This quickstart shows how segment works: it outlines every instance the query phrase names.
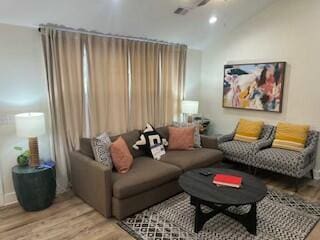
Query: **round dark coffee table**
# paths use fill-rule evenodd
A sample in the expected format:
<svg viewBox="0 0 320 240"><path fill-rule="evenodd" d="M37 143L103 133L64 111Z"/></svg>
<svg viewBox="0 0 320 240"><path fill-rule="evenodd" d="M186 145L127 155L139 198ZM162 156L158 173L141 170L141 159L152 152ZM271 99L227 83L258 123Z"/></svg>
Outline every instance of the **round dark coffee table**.
<svg viewBox="0 0 320 240"><path fill-rule="evenodd" d="M262 200L267 195L267 189L264 183L259 179L253 176L240 171L230 169L208 168L203 169L199 169L189 171L180 176L179 183L184 191L191 196L191 204L196 207L195 220L195 232L198 233L207 221L216 215L222 213L238 221L245 226L249 233L256 235L256 228L257 224L256 213L256 203ZM212 183L213 177L216 174L225 174L237 176L242 176L242 186L239 188L235 188L223 186L219 186L219 187ZM241 215L228 211L228 208L232 206L240 206L243 205L251 205L250 212ZM208 213L202 212L201 205L205 205L212 209L212 211ZM205 176L199 173L201 170L205 170L211 172L210 176Z"/></svg>

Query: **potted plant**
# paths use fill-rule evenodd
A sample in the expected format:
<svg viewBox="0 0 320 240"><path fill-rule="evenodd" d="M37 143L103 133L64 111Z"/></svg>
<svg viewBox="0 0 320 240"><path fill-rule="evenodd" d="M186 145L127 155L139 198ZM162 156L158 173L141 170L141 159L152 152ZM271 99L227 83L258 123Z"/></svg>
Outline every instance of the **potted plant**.
<svg viewBox="0 0 320 240"><path fill-rule="evenodd" d="M29 161L30 157L30 152L29 150L25 150L21 147L16 146L16 147L13 148L18 151L19 151L20 154L17 157L17 161L18 165L23 167L28 166Z"/></svg>

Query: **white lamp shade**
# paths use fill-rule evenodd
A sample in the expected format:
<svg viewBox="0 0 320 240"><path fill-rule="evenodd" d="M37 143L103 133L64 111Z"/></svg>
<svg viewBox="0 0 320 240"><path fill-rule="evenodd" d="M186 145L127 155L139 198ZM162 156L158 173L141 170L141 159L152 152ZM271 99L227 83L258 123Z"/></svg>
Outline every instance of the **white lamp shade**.
<svg viewBox="0 0 320 240"><path fill-rule="evenodd" d="M183 102L182 100L182 112L188 114L197 114L198 112L199 102L197 101L184 100Z"/></svg>
<svg viewBox="0 0 320 240"><path fill-rule="evenodd" d="M45 134L45 123L44 114L42 113L21 113L23 114L19 114L15 115L16 129L17 136L22 137L37 137L42 135Z"/></svg>

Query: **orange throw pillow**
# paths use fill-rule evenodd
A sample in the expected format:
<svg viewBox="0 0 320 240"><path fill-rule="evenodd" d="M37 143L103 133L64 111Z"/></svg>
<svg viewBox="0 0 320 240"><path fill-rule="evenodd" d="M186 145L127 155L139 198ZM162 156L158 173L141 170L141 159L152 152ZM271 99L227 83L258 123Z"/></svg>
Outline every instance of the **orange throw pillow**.
<svg viewBox="0 0 320 240"><path fill-rule="evenodd" d="M174 127L169 127L169 147L167 147L171 150L188 150L193 149L194 143L194 135L195 127L178 128Z"/></svg>
<svg viewBox="0 0 320 240"><path fill-rule="evenodd" d="M130 152L126 143L124 139L120 136L121 137L118 137L116 141L112 143L110 149L113 163L116 169L119 173L127 173L130 169L133 163L133 157Z"/></svg>

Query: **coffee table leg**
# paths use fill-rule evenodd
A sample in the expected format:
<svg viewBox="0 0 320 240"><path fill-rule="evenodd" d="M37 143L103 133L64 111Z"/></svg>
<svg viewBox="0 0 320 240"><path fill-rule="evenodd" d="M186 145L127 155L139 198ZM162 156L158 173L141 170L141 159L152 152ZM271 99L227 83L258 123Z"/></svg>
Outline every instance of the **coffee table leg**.
<svg viewBox="0 0 320 240"><path fill-rule="evenodd" d="M196 207L195 212L194 232L197 233L202 230L203 227L205 223L213 217L227 208L226 206L212 207L212 211L211 211L207 213L202 212L201 207L201 200L199 200L195 198L192 197L191 200L192 204Z"/></svg>
<svg viewBox="0 0 320 240"><path fill-rule="evenodd" d="M202 213L201 206L200 202L195 199L192 199L192 202L195 207L196 207L195 212L195 219L194 232L197 233L203 228L204 222L202 217Z"/></svg>
<svg viewBox="0 0 320 240"><path fill-rule="evenodd" d="M256 235L257 221L257 208L256 203L251 204L251 207L249 212L245 214L241 215L236 214L228 211L227 208L228 210L229 205L223 205L217 206L219 205L205 203L198 199L193 197L191 197L191 202L195 207L195 213L194 232L197 233L202 230L203 227L206 222L213 217L219 213L222 213L236 220L242 224L247 230L250 234ZM212 210L213 211L207 213L203 213L201 209L201 204L203 204L209 206Z"/></svg>
<svg viewBox="0 0 320 240"><path fill-rule="evenodd" d="M257 218L256 216L257 212L256 207L256 203L252 204L251 203L251 208L249 212L248 212L244 222L243 223L244 227L245 226L249 233L256 235L257 222Z"/></svg>
<svg viewBox="0 0 320 240"><path fill-rule="evenodd" d="M257 221L257 210L256 203L254 203L253 205L252 203L248 213L240 215L232 212L230 212L226 209L225 211L222 211L224 214L236 220L242 224L247 230L250 233L254 235L256 235Z"/></svg>

